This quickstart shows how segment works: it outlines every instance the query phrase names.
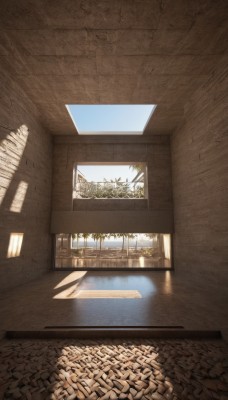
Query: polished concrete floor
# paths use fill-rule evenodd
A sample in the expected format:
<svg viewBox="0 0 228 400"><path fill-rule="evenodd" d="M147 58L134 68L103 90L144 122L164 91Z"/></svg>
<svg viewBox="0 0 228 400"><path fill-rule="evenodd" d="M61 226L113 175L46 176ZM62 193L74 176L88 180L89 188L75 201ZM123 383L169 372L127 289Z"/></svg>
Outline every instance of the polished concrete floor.
<svg viewBox="0 0 228 400"><path fill-rule="evenodd" d="M151 272L125 271L101 271L87 272L83 271L67 272L60 272L56 271L47 274L41 278L0 295L0 311L1 331L19 329L23 330L42 329L47 326L111 326L182 326L187 329L220 329L226 337L228 331L227 308L220 309L215 300L211 301L211 297L199 290L185 284L172 271L155 271ZM92 299L79 299L71 294L76 290L138 290L142 297L135 299L108 298Z"/></svg>
<svg viewBox="0 0 228 400"><path fill-rule="evenodd" d="M47 326L111 326L182 326L187 329L220 329L227 338L228 324L226 307L222 308L217 305L215 300L211 301L211 296L190 286L179 279L175 272L167 271L140 272L136 271L131 272L123 271L99 271L87 272L83 271L67 272L60 272L56 271L47 274L41 278L19 287L0 296L0 310L1 332L8 330L19 330L42 329ZM135 299L108 298L90 299L84 299L72 298L71 293L76 290L138 290L142 297Z"/></svg>

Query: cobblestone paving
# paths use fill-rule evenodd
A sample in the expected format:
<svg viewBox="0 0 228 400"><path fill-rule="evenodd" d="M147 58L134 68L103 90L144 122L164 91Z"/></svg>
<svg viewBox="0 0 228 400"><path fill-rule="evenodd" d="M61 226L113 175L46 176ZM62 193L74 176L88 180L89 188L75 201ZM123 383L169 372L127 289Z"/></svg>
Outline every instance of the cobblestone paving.
<svg viewBox="0 0 228 400"><path fill-rule="evenodd" d="M55 399L71 400L75 399L84 400L113 400L117 399L142 400L192 400L196 399L205 400L215 399L228 400L228 346L222 341L159 340L115 341L108 340L102 341L48 340L13 340L11 341L2 341L0 351L0 399L15 399L32 400Z"/></svg>

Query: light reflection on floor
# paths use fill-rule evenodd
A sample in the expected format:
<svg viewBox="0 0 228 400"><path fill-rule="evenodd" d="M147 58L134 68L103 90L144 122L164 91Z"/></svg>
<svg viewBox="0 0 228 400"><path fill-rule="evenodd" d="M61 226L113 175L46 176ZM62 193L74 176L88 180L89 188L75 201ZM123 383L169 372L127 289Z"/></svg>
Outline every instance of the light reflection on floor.
<svg viewBox="0 0 228 400"><path fill-rule="evenodd" d="M172 279L171 272L169 271L165 271L164 273L165 275L163 291L166 294L172 294L173 292L172 283Z"/></svg>
<svg viewBox="0 0 228 400"><path fill-rule="evenodd" d="M68 272L60 271L51 272L43 277L13 290L0 297L0 317L2 330L21 330L42 329L46 326L149 326L162 326L181 325L188 329L222 329L228 332L227 325L226 310L217 306L206 293L198 290L196 284L193 297L192 286L178 277L171 271L144 271L88 271L80 281L77 290L137 290L142 294L142 299L71 299L67 300L52 298L65 290L74 291L75 279L81 271Z"/></svg>
<svg viewBox="0 0 228 400"><path fill-rule="evenodd" d="M94 268L104 268L108 269L110 268L114 269L127 268L131 269L138 268L170 268L170 260L164 259L155 260L151 258L147 258L142 256L137 259L99 259L101 258L95 259L89 259L66 257L60 258L56 258L56 262L55 266L57 269L66 268L78 269L83 268L93 269Z"/></svg>

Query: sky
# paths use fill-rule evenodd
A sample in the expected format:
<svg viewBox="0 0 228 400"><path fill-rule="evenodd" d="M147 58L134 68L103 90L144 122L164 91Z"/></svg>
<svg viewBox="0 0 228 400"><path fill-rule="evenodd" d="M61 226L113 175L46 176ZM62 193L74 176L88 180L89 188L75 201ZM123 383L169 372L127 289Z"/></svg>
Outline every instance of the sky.
<svg viewBox="0 0 228 400"><path fill-rule="evenodd" d="M72 104L70 105L66 105L68 111L74 123L79 134L90 134L97 133L104 134L110 132L121 132L133 134L133 133L142 134L144 128L148 121L155 106L153 105L87 105L80 105Z"/></svg>
<svg viewBox="0 0 228 400"><path fill-rule="evenodd" d="M129 165L86 165L78 164L78 170L84 175L87 180L87 181L102 182L103 182L104 178L107 180L113 179L121 177L121 181L126 181L128 178L128 182L131 182L134 177L136 176L137 172L132 170Z"/></svg>

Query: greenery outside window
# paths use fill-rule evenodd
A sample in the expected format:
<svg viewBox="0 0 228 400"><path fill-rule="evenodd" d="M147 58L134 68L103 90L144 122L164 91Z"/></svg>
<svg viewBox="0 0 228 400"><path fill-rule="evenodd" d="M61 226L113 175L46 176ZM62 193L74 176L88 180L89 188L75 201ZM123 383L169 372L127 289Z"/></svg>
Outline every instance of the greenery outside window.
<svg viewBox="0 0 228 400"><path fill-rule="evenodd" d="M130 164L78 164L74 167L73 190L73 198L78 199L138 199L147 198L147 167L145 163L134 163Z"/></svg>

